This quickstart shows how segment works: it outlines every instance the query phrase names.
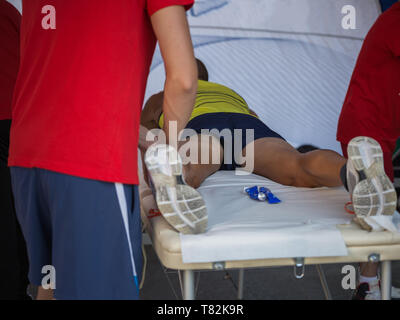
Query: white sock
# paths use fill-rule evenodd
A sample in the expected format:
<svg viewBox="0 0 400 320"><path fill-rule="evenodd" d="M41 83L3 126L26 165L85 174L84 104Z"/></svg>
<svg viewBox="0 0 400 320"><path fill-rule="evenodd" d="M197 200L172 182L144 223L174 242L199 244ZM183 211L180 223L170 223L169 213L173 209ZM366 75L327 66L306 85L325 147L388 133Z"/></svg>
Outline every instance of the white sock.
<svg viewBox="0 0 400 320"><path fill-rule="evenodd" d="M377 276L371 277L367 277L360 275L359 282L362 283L371 283L376 282L378 281L378 277Z"/></svg>

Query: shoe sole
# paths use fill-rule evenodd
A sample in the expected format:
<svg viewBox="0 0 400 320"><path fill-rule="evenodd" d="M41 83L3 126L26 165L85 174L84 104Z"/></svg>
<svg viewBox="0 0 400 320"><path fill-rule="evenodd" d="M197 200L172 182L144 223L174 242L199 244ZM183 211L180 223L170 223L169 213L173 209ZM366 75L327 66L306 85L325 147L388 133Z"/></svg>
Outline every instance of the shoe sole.
<svg viewBox="0 0 400 320"><path fill-rule="evenodd" d="M151 177L156 197L156 202L159 210L168 223L181 233L186 234L195 234L205 232L208 222L208 215L204 200L198 191L191 187L182 183L182 160L176 149L169 145L153 145L147 151L145 155L145 163Z"/></svg>
<svg viewBox="0 0 400 320"><path fill-rule="evenodd" d="M385 173L384 168L383 152L378 142L371 138L367 137L356 137L349 142L348 147L348 155L359 175L360 181L353 190L352 199L354 210L357 216L362 216L364 217L378 215L392 215L396 209L397 199L396 193L393 184Z"/></svg>

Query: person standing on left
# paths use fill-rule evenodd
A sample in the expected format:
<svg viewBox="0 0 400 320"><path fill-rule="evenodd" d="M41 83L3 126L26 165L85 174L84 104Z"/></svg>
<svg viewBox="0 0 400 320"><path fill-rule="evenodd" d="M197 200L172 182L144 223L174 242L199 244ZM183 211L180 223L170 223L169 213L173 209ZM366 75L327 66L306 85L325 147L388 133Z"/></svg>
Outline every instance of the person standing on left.
<svg viewBox="0 0 400 320"><path fill-rule="evenodd" d="M23 0L23 13L21 27L21 53L20 68L15 88L9 159L17 213L27 244L30 264L29 277L31 283L39 287L38 299L57 299L138 299L142 265L141 244L142 233L138 192L138 146L146 148L142 140L139 145L140 117L148 74L157 40L163 57L166 72L165 93L163 108L168 120L176 121L178 128L184 128L193 108L197 84L197 69L185 11L193 5L193 0Z"/></svg>

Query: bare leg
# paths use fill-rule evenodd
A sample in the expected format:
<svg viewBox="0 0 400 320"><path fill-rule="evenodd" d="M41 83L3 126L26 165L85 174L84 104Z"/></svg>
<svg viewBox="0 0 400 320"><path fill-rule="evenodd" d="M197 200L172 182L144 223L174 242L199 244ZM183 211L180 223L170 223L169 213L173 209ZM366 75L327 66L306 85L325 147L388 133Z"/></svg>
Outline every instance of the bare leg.
<svg viewBox="0 0 400 320"><path fill-rule="evenodd" d="M347 160L334 151L328 150L317 150L302 154L282 139L274 138L263 138L254 141L254 173L268 178L276 182L281 184L299 187L320 187L324 186L331 187L339 186L343 185L340 176L340 171Z"/></svg>
<svg viewBox="0 0 400 320"><path fill-rule="evenodd" d="M184 163L183 170L183 176L186 183L194 188L198 188L207 177L218 171L221 165L223 157L223 149L218 139L209 135L199 135L192 137L178 149ZM185 159L190 159L190 162L189 162L185 164Z"/></svg>

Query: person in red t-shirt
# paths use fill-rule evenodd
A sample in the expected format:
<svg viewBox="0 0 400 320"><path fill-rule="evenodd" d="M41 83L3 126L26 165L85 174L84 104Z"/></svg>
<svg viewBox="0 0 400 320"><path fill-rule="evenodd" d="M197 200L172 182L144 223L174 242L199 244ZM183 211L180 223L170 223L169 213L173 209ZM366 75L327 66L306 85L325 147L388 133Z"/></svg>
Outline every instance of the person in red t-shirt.
<svg viewBox="0 0 400 320"><path fill-rule="evenodd" d="M27 276L28 272L28 261L25 242L16 217L12 192L10 170L7 165L11 119L11 115L12 97L17 76L19 64L19 35L21 16L18 10L12 5L5 0L0 0L0 114L0 182L1 186L0 199L0 250L2 257L0 264L0 268L1 272L4 276L0 278L0 300L7 299L17 300L22 299L29 299L27 292L28 280Z"/></svg>
<svg viewBox="0 0 400 320"><path fill-rule="evenodd" d="M344 156L347 157L347 146L350 140L357 136L366 136L371 137L378 141L383 151L385 172L393 182L394 176L392 162L392 156L395 149L397 139L400 135L400 9L400 3L396 3L379 17L369 32L365 39L354 70L338 123L337 140L341 143ZM356 298L363 298L372 299L380 296L377 276L377 264L361 264L361 276L360 283Z"/></svg>
<svg viewBox="0 0 400 320"><path fill-rule="evenodd" d="M40 287L38 298L50 298L52 288L56 299L137 299L142 262L141 251L141 232L138 193L138 175L137 156L140 115L149 70L157 39L165 62L166 77L163 109L168 119L177 122L178 130L185 127L193 108L197 84L197 70L185 10L191 7L194 0L104 0L100 1L24 0L21 30L21 54L20 69L15 87L9 156L18 218L26 238L30 262L30 282ZM148 142L140 140L140 148L148 148ZM46 282L46 271L51 282Z"/></svg>
<svg viewBox="0 0 400 320"><path fill-rule="evenodd" d="M400 3L396 3L378 18L366 37L358 58L339 119L337 134L337 140L341 142L344 155L347 156L347 143L356 136L370 136L379 142L384 152L385 164L385 170L388 176L393 180L392 156L400 133L400 39L399 35L400 29Z"/></svg>

